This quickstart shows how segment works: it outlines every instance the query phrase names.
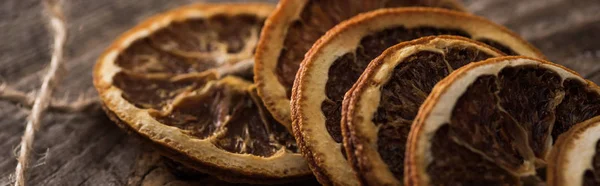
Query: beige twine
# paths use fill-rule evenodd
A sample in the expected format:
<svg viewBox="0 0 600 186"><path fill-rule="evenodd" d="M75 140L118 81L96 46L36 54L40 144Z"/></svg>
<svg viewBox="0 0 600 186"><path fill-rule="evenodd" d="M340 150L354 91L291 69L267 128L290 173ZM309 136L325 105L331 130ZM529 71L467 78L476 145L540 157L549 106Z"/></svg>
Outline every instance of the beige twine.
<svg viewBox="0 0 600 186"><path fill-rule="evenodd" d="M49 104L53 90L57 83L58 79L58 71L62 68L63 49L66 39L66 32L65 22L59 0L44 0L44 8L48 15L50 27L54 34L53 51L49 69L43 80L39 93L34 100L31 115L29 116L25 131L20 144L20 153L18 159L18 164L16 168L16 174L15 185L20 186L24 186L26 183L26 174L30 164L29 160L35 135L35 132L39 127L42 114Z"/></svg>
<svg viewBox="0 0 600 186"><path fill-rule="evenodd" d="M46 108L46 111L52 111L64 113L91 112L96 111L100 109L99 102L99 98L89 98L85 96L81 95L74 101L70 102L66 100L50 100ZM14 89L5 84L0 84L0 100L12 102L21 106L28 108L32 108L34 104L36 97L34 97L34 94L30 94L20 91Z"/></svg>

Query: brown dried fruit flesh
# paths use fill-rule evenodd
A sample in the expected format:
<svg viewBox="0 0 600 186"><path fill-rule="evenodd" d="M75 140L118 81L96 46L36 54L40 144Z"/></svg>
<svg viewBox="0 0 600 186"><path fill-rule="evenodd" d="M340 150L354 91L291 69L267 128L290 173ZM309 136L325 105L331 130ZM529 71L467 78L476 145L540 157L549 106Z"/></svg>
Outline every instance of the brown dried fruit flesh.
<svg viewBox="0 0 600 186"><path fill-rule="evenodd" d="M559 148L553 142L561 135L575 125L600 114L600 88L593 83L584 79L574 72L561 66L538 59L523 57L499 57L467 65L452 73L435 86L419 111L409 135L406 163L407 184L412 185L464 184L469 185L483 184L488 185L516 185L543 184L546 180L546 165L554 164L548 154L552 148ZM473 158L456 158L467 154Z"/></svg>
<svg viewBox="0 0 600 186"><path fill-rule="evenodd" d="M478 40L492 41L517 54L544 58L536 49L505 28L479 17L464 13L432 8L394 8L374 11L357 16L338 25L331 30L310 49L302 63L295 82L292 97L292 115L294 134L303 154L307 159L317 176L324 183L330 178L343 178L343 181L351 181L358 182L354 175L343 154L340 124L343 97L363 72L369 62L379 56L383 50L398 43L422 37L436 35L456 35Z"/></svg>
<svg viewBox="0 0 600 186"><path fill-rule="evenodd" d="M348 156L359 178L364 184L375 185L400 185L404 177L404 158L405 146L411 126L419 108L435 84L453 71L469 63L504 55L499 51L484 44L463 38L451 36L432 36L406 42L390 47L370 63L359 79L347 93L344 99L341 124L344 129L344 143ZM466 153L458 157L453 158L470 157Z"/></svg>
<svg viewBox="0 0 600 186"><path fill-rule="evenodd" d="M547 177L548 179L547 184L551 186L582 185L587 186L600 185L600 115L574 126L566 132L559 136L549 156L548 160Z"/></svg>
<svg viewBox="0 0 600 186"><path fill-rule="evenodd" d="M108 114L116 123L155 145L166 156L185 165L224 180L233 182L264 183L289 182L309 176L310 171L305 161L299 153L294 139L286 126L279 123L271 116L258 96L252 78L253 53L264 21L274 7L268 4L200 4L183 7L153 17L124 34L99 59L94 71L94 83L101 97L104 107Z"/></svg>
<svg viewBox="0 0 600 186"><path fill-rule="evenodd" d="M455 0L352 0L348 1L330 0L282 0L275 11L266 21L257 50L255 72L255 80L258 86L259 95L264 99L267 107L277 120L291 126L290 111L290 103L291 91L296 73L305 54L316 41L335 25L358 14L382 8L418 6L431 7L438 7L456 10L464 10L463 6Z"/></svg>

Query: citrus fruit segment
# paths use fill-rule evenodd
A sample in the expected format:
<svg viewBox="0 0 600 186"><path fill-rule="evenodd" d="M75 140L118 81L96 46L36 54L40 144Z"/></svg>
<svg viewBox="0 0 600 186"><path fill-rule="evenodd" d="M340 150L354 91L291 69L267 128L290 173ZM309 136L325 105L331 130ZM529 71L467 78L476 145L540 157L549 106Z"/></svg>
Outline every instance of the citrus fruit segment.
<svg viewBox="0 0 600 186"><path fill-rule="evenodd" d="M490 41L509 50L508 53L514 53L535 57L543 57L537 50L514 34L506 29L479 17L464 13L432 8L395 8L378 10L362 14L337 25L324 36L310 49L301 65L294 84L291 103L294 134L303 154L311 165L313 172L321 172L316 175L325 175L320 179L340 178L342 182L350 181L354 176L352 169L348 164L343 154L340 124L343 97L362 73L370 61L378 56L386 49L401 42L432 35L456 35L480 41Z"/></svg>
<svg viewBox="0 0 600 186"><path fill-rule="evenodd" d="M358 14L381 8L418 6L441 7L456 10L465 10L462 6L454 0L394 0L390 1L384 0L353 0L349 1L327 0L281 0L273 14L269 16L262 31L261 38L256 50L255 80L258 86L258 93L265 101L267 107L277 120L285 124L291 125L290 112L290 99L295 75L305 54L316 40L337 24Z"/></svg>
<svg viewBox="0 0 600 186"><path fill-rule="evenodd" d="M547 171L548 185L552 186L569 185L600 185L600 116L598 116L578 124L574 126L566 132L560 135L553 148L548 159L548 166Z"/></svg>
<svg viewBox="0 0 600 186"><path fill-rule="evenodd" d="M166 74L154 74L148 75L124 72L117 73L113 78L115 86L124 91L123 96L124 99L140 108L151 109L161 109L171 103L176 96L186 91L189 91L204 86L209 81L216 79L216 73L211 73L199 74L194 76L190 76L176 79L177 78Z"/></svg>
<svg viewBox="0 0 600 186"><path fill-rule="evenodd" d="M120 37L99 59L94 70L94 84L99 93L104 107L109 116L120 126L150 142L166 156L185 165L224 180L233 182L266 183L288 182L309 176L310 171L305 161L299 153L294 139L286 126L279 123L270 115L256 92L256 87L252 81L253 53L263 22L274 7L268 4L198 4L177 9L155 16L137 26Z"/></svg>
<svg viewBox="0 0 600 186"><path fill-rule="evenodd" d="M344 136L344 143L348 156L359 178L366 183L376 185L400 185L404 178L404 154L406 142L410 128L420 106L428 95L435 84L453 71L469 63L504 55L499 51L484 44L455 36L432 36L401 43L391 47L386 50L378 57L372 61L356 83L345 95L342 114L342 125Z"/></svg>
<svg viewBox="0 0 600 186"><path fill-rule="evenodd" d="M548 156L556 138L576 124L600 114L600 88L593 83L582 78L576 73L561 66L538 59L523 57L499 57L467 65L455 71L436 85L421 107L409 135L406 163L406 180L409 185L471 184L502 185L539 184L544 182L546 177L546 165L550 163Z"/></svg>

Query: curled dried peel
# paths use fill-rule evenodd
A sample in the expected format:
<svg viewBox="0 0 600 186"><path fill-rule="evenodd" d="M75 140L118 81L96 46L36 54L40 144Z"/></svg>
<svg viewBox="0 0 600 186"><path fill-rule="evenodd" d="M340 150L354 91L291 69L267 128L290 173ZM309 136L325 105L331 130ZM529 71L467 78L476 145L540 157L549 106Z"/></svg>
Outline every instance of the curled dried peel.
<svg viewBox="0 0 600 186"><path fill-rule="evenodd" d="M337 25L315 43L307 53L297 74L292 92L291 106L294 134L303 154L311 165L313 171L322 182L327 183L329 178L339 178L340 183L347 182L358 183L353 171L348 164L344 154L340 124L342 109L343 96L352 86L370 62L389 47L402 42L433 35L451 35L462 36L489 44L495 48L503 49L508 53L543 58L542 54L528 43L505 28L479 17L464 13L433 8L393 8L373 11L368 13L362 14Z"/></svg>
<svg viewBox="0 0 600 186"><path fill-rule="evenodd" d="M255 86L251 83L252 75L253 51L264 20L274 7L267 4L199 4L176 9L149 19L126 33L111 46L97 62L94 72L94 84L98 91L108 115L118 124L152 143L167 156L186 165L224 180L235 182L266 183L287 182L306 177L311 173L303 158L297 152L295 141L285 126L275 121L263 105L262 100L257 96Z"/></svg>
<svg viewBox="0 0 600 186"><path fill-rule="evenodd" d="M561 66L537 59L522 57L500 57L468 65L456 71L438 83L421 108L410 132L406 162L407 184L414 185L475 183L476 184L539 184L545 182L545 166L549 163L548 154L557 138L574 125L600 114L600 88L593 83L583 79L576 73Z"/></svg>
<svg viewBox="0 0 600 186"><path fill-rule="evenodd" d="M420 106L436 83L453 71L469 63L504 55L495 49L478 42L455 36L431 36L406 42L390 47L370 63L359 79L346 94L344 100L341 123L344 135L344 145L349 159L359 178L368 184L383 185L400 185L404 177L404 157L405 145L412 122Z"/></svg>
<svg viewBox="0 0 600 186"><path fill-rule="evenodd" d="M552 186L567 185L596 185L600 184L600 152L600 115L590 119L576 125L560 136L553 148L548 159L548 166L547 171L548 185Z"/></svg>

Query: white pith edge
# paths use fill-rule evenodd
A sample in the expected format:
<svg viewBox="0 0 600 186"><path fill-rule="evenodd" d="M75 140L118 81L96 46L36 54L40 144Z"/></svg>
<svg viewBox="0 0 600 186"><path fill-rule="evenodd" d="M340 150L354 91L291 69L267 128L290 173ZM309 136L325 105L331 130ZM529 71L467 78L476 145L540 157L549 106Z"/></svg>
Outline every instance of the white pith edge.
<svg viewBox="0 0 600 186"><path fill-rule="evenodd" d="M106 106L110 111L114 112L117 117L138 132L146 136L154 136L150 140L165 144L169 147L190 157L204 164L231 170L236 173L245 174L258 173L275 178L281 178L309 173L309 168L302 156L298 153L291 153L281 149L269 157L264 157L247 154L232 153L219 148L209 141L215 137L214 135L205 139L192 138L182 132L179 128L166 125L159 122L150 116L147 109L139 109L122 97L122 90L112 85L113 76L123 70L114 63L119 53L123 51L138 39L146 37L155 31L168 25L172 22L198 18L206 18L216 15L231 15L248 14L266 17L270 12L272 7L259 4L252 7L237 7L236 11L231 11L231 7L236 5L223 4L194 7L195 6L186 7L165 13L160 16L149 19L152 23L145 27L138 28L135 32L127 34L120 41L118 45L113 45L98 61L96 73L100 77L96 77L99 85L110 85L106 90L102 91L100 95ZM248 6L253 4L242 5Z"/></svg>
<svg viewBox="0 0 600 186"><path fill-rule="evenodd" d="M317 45L313 45L312 50L320 46L319 50L313 51L312 58L306 56L301 66L312 65L303 72L299 71L297 77L301 79L294 84L298 87L294 92L299 96L291 102L292 106L297 108L296 116L304 116L300 118L295 118L305 142L315 158L318 157L321 167L331 173L330 179L339 180L343 183L357 183L354 171L341 152L341 144L334 141L327 131L325 124L325 117L321 111L321 104L326 97L325 92L329 68L338 57L355 50L363 36L388 28L403 26L407 28L430 26L438 28L457 29L463 30L470 34L472 39L483 38L491 39L506 46L523 55L533 57L542 57L515 36L503 30L498 26L473 17L462 17L433 11L429 12L409 11L402 13L385 13L391 9L384 9L361 15L365 17L371 16L343 29L336 30L342 23L331 30L321 39L330 35L337 34ZM469 24L459 21L471 21Z"/></svg>
<svg viewBox="0 0 600 186"><path fill-rule="evenodd" d="M483 75L497 75L503 69L507 67L514 67L526 65L536 65L543 68L551 70L560 76L562 81L568 78L577 80L586 83L586 81L577 75L556 66L525 58L511 59L477 66L466 71L460 71L461 75L453 80L451 84L444 84L433 89L440 95L437 101L428 99L423 105L427 105L427 101L435 101L433 107L425 113L418 114L427 117L420 125L417 132L416 141L408 142L415 147L413 154L418 154L423 156L415 156L413 163L417 166L426 166L432 161L431 152L431 140L436 132L442 124L450 122L451 114L458 99L477 78ZM418 184L429 184L429 178L423 167L415 170L420 172L415 173L420 176L418 179L426 182ZM411 130L411 133L416 132Z"/></svg>
<svg viewBox="0 0 600 186"><path fill-rule="evenodd" d="M305 95L301 92L307 92L312 93L319 92L319 94L312 94L312 96L301 96L296 104L303 108L297 110L297 114L304 117L298 121L298 125L304 140L308 148L312 149L313 157L319 157L315 160L322 162L318 165L327 171L329 178L334 182L340 183L340 185L358 185L359 181L356 177L352 168L346 161L341 152L342 145L336 142L327 131L325 124L325 117L321 111L321 103L326 98L324 91L327 80L327 75L331 64L338 56L342 56L349 51L353 50L358 43L358 38L349 38L337 40L335 41L345 41L351 44L336 44L335 46L329 45L321 53L328 55L319 55L320 58L313 62L314 65L311 72L311 76L306 76L306 82L312 82L306 88L302 87L297 89L300 91L299 95ZM302 99L306 99L304 104ZM363 29L361 32L365 32ZM315 77L314 81L312 77Z"/></svg>
<svg viewBox="0 0 600 186"><path fill-rule="evenodd" d="M381 87L389 81L390 77L397 65L404 61L404 59L418 52L425 51L429 51L444 54L446 53L444 49L451 46L463 46L475 48L492 56L501 56L502 54L481 45L463 40L434 38L426 43L407 46L393 52L388 55L383 59L383 63L378 67L371 78L363 82L367 85L362 93L360 93L360 98L354 106L356 116L347 116L350 117L359 118L361 119L352 121L355 129L351 129L356 135L367 138L369 145L361 146L368 149L361 150L368 158L369 164L373 167L366 178L373 178L373 182L377 181L383 184L401 185L404 180L397 180L381 157L378 152L377 141L378 128L372 120L375 113L379 105L381 92Z"/></svg>
<svg viewBox="0 0 600 186"><path fill-rule="evenodd" d="M271 32L270 38L264 38L260 40L268 41L270 42L263 44L265 45L263 49L264 53L260 58L257 57L255 61L261 64L262 68L260 72L256 72L255 76L261 76L262 81L264 81L264 86L259 87L258 91L261 97L265 97L265 102L272 101L275 106L266 106L270 113L275 113L274 116L278 121L291 126L291 118L289 118L291 112L290 105L290 99L287 97L285 87L278 81L278 77L272 69L276 69L277 63L280 56L280 50L283 46L288 29L294 21L299 19L301 13L308 0L282 0L278 5L281 13L288 16L279 16L279 20L278 24L271 24L269 18L265 24L273 25L274 28L270 30Z"/></svg>
<svg viewBox="0 0 600 186"><path fill-rule="evenodd" d="M555 172L558 178L555 178L557 185L583 185L583 180L584 174L587 169L593 170L593 159L595 154L600 152L596 152L596 145L600 137L600 121L597 121L600 117L596 117L589 120L596 120L594 121L587 121L577 125L587 125L591 127L580 128L575 126L570 130L576 130L578 131L567 132L571 134L561 147L565 149L556 149L561 151L559 153L559 158L555 159L557 165L553 166L557 170L548 170Z"/></svg>

